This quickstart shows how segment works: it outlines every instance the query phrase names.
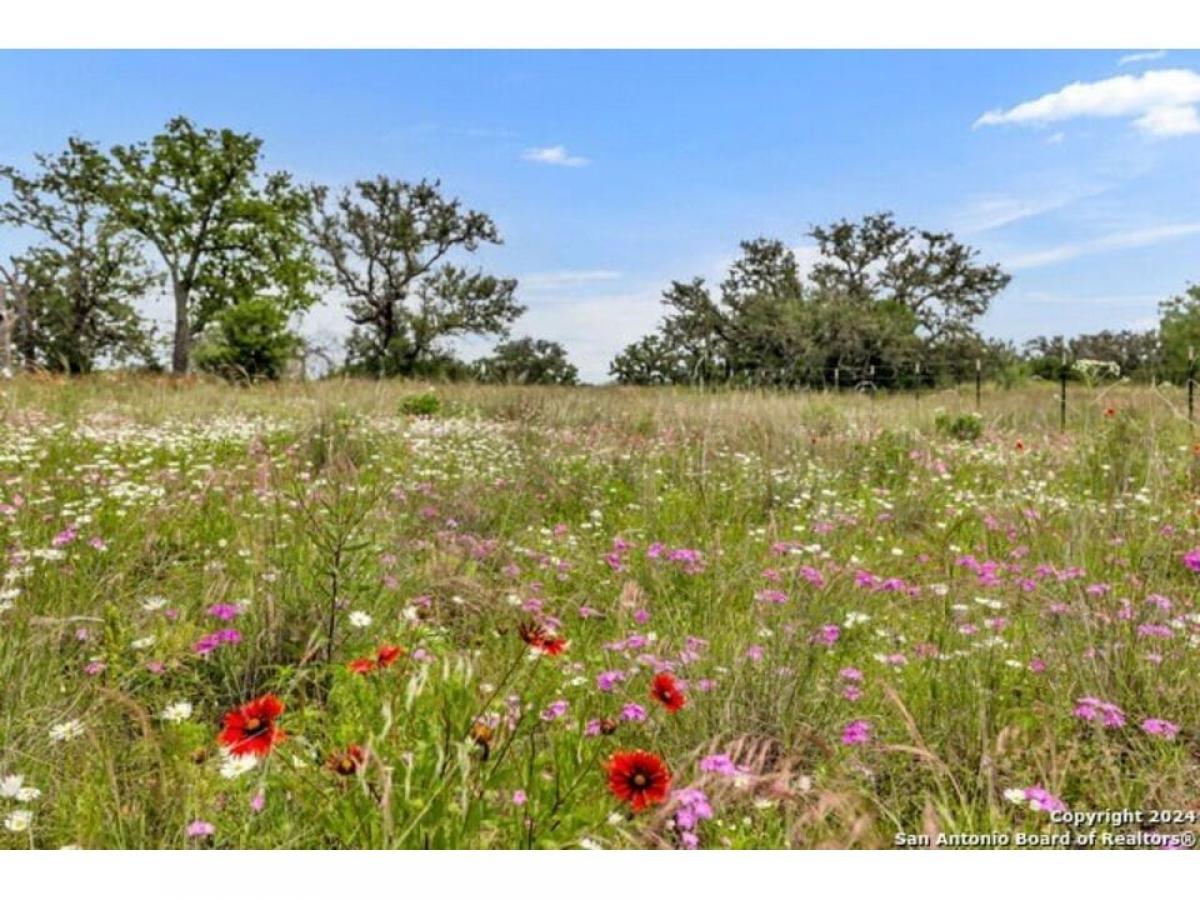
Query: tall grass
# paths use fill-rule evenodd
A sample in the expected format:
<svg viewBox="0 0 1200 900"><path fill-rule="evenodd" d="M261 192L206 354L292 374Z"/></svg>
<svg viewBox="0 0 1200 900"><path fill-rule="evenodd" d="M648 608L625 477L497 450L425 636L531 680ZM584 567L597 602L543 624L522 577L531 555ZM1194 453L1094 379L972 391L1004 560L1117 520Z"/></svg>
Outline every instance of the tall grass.
<svg viewBox="0 0 1200 900"><path fill-rule="evenodd" d="M975 413L974 389L907 395L721 393L613 388L545 389L341 381L234 388L210 382L100 377L71 381L18 379L0 386L0 534L6 553L0 633L0 775L18 775L41 796L0 798L0 818L25 809L29 827L0 828L0 847L468 847L683 846L682 788L704 791L713 813L693 828L703 847L891 846L895 832L1063 831L1018 792L1041 787L1073 809L1186 809L1196 802L1199 626L1193 574L1180 559L1194 544L1199 461L1178 388L1071 389L1067 430L1060 433L1056 386L984 391L979 438L937 423ZM283 699L285 740L254 768L235 775L218 750L222 715L267 691ZM671 767L675 792L666 804L635 815L607 790L603 764L618 747L651 749ZM670 668L686 685L687 707L670 714L648 696L653 671ZM571 640L562 656L532 654L518 633L532 622ZM1083 696L1119 706L1126 724L1108 728L1075 712ZM391 643L405 648L399 662L363 675L347 667ZM404 399L433 390L440 400L434 417L403 415ZM330 767L352 745L363 748L352 775ZM233 628L240 638L201 653L203 638ZM1180 727L1169 740L1140 726L1161 719ZM866 722L868 741L848 742L849 723ZM74 721L79 735L54 741L51 729ZM193 712L179 722L162 713L183 701ZM733 775L699 763L727 755ZM188 834L198 820L215 826L212 836ZM610 691L596 686L601 673L619 673ZM210 611L236 607L230 622Z"/></svg>

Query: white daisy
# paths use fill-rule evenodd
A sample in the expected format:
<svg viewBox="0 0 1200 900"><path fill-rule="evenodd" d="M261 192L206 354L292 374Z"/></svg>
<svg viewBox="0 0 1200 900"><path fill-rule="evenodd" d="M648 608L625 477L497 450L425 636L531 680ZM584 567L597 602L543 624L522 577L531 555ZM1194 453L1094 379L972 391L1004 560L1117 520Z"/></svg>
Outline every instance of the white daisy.
<svg viewBox="0 0 1200 900"><path fill-rule="evenodd" d="M220 768L221 775L227 779L235 779L257 767L258 758L252 754L236 755L231 754L223 749L221 755L222 760Z"/></svg>
<svg viewBox="0 0 1200 900"><path fill-rule="evenodd" d="M373 623L373 618L368 614L364 612L355 610L351 612L348 618L351 625L361 629L369 627Z"/></svg>
<svg viewBox="0 0 1200 900"><path fill-rule="evenodd" d="M80 736L84 733L84 728L81 722L77 718L63 723L59 724L52 727L49 732L51 741L55 743L70 741Z"/></svg>
<svg viewBox="0 0 1200 900"><path fill-rule="evenodd" d="M167 706L160 715L163 720L174 723L182 722L190 718L193 712L193 708L192 704L186 701L180 701Z"/></svg>
<svg viewBox="0 0 1200 900"><path fill-rule="evenodd" d="M22 788L24 777L19 774L9 774L0 779L0 798L13 799L17 798Z"/></svg>
<svg viewBox="0 0 1200 900"><path fill-rule="evenodd" d="M22 809L18 809L9 814L4 820L4 826L8 831L17 833L27 831L30 825L33 815L31 811Z"/></svg>
<svg viewBox="0 0 1200 900"><path fill-rule="evenodd" d="M42 792L38 788L30 786L21 788L18 792L16 799L20 802L31 802L40 798Z"/></svg>

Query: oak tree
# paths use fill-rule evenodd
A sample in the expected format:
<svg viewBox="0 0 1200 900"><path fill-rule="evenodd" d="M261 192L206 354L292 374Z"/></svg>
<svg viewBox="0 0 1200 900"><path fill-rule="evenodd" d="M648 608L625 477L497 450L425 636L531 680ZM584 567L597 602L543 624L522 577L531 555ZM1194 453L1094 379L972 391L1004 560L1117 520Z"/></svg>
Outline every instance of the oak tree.
<svg viewBox="0 0 1200 900"><path fill-rule="evenodd" d="M506 335L509 325L525 310L515 300L516 280L494 277L450 260L453 253L473 253L485 244L501 244L496 225L485 213L463 208L459 200L444 198L438 182L411 183L380 176L331 195L325 187L312 188L313 212L308 226L332 279L348 299L349 318L355 327L347 346L352 368L377 376L414 374L454 363L444 344L446 339L468 335Z"/></svg>
<svg viewBox="0 0 1200 900"><path fill-rule="evenodd" d="M133 304L160 281L148 268L135 237L122 227L103 202L104 187L111 177L111 165L92 143L73 138L58 155L36 154L37 172L25 175L11 166L0 166L0 178L8 183L9 195L0 204L0 222L28 229L34 237L34 243L6 268L12 292L18 299L19 320L14 324L25 365L40 364L50 369L72 373L89 372L102 356L119 361L133 357L147 359L152 355L147 331Z"/></svg>
<svg viewBox="0 0 1200 900"><path fill-rule="evenodd" d="M175 317L172 365L174 373L187 372L192 341L219 310L258 297L270 297L287 313L304 310L317 300L313 288L318 273L302 228L308 205L308 193L293 186L287 172L260 174L262 140L230 129L199 128L185 117L176 117L150 141L113 148L114 174L105 195L119 221L149 242L161 257L173 296Z"/></svg>

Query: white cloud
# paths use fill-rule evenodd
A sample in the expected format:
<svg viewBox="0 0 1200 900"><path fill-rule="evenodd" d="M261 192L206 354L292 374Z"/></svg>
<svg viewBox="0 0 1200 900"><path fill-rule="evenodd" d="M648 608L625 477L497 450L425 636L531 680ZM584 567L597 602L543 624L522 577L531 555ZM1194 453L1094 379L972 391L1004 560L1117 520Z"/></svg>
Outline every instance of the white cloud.
<svg viewBox="0 0 1200 900"><path fill-rule="evenodd" d="M610 381L609 366L614 357L629 344L656 330L662 321L661 286L637 288L629 293L616 293L570 299L563 302L530 302L526 313L512 327L511 338L530 336L557 341L563 345L571 362L579 369L581 379L589 384ZM490 353L498 339L475 337L454 341L454 348L464 359L471 360Z"/></svg>
<svg viewBox="0 0 1200 900"><path fill-rule="evenodd" d="M521 289L531 291L559 291L599 283L608 282L619 279L621 275L619 271L604 269L593 269L589 270L564 270L526 274L517 277Z"/></svg>
<svg viewBox="0 0 1200 900"><path fill-rule="evenodd" d="M1050 265L1093 254L1148 246L1186 236L1200 234L1200 221L1153 227L1110 234L1090 241L1066 244L1044 250L1014 256L1005 260L1005 265L1012 269L1029 269Z"/></svg>
<svg viewBox="0 0 1200 900"><path fill-rule="evenodd" d="M609 379L608 368L613 358L629 344L656 330L663 317L660 285L628 292L583 298L561 303L531 303L527 312L514 328L514 334L523 333L560 341L567 350L570 360L579 368L582 379L595 384Z"/></svg>
<svg viewBox="0 0 1200 900"><path fill-rule="evenodd" d="M1167 51L1163 50L1135 53L1122 56L1118 61L1118 65L1122 66L1134 63L1152 61L1163 58L1167 55Z"/></svg>
<svg viewBox="0 0 1200 900"><path fill-rule="evenodd" d="M1050 307L1078 307L1084 311L1102 309L1106 320L1117 315L1120 310L1129 309L1153 309L1162 298L1162 294L1152 293L1112 294L1079 294L1042 291L1029 291L1022 294L1010 296L1004 305L1032 308L1034 316L1039 311L1043 311Z"/></svg>
<svg viewBox="0 0 1200 900"><path fill-rule="evenodd" d="M587 157L569 154L566 147L561 145L529 148L522 153L522 159L532 162L544 164L572 167L586 166L590 161Z"/></svg>
<svg viewBox="0 0 1200 900"><path fill-rule="evenodd" d="M987 194L970 197L966 207L955 218L955 230L967 234L975 234L992 230L1066 207L1078 201L1103 193L1104 188L1089 188L1076 190L1058 190L1046 191L1033 196L1021 197L1002 194Z"/></svg>
<svg viewBox="0 0 1200 900"><path fill-rule="evenodd" d="M1152 109L1134 121L1135 127L1148 134L1159 137L1170 137L1200 132L1200 117L1195 106L1175 106Z"/></svg>
<svg viewBox="0 0 1200 900"><path fill-rule="evenodd" d="M1163 137L1194 133L1197 123L1195 105L1200 102L1200 73L1185 69L1164 69L1145 72L1140 75L1124 75L1093 82L1075 82L1059 90L1017 105L1007 110L991 110L978 118L974 127L1005 124L1040 125L1077 118L1132 118L1136 128L1146 134Z"/></svg>

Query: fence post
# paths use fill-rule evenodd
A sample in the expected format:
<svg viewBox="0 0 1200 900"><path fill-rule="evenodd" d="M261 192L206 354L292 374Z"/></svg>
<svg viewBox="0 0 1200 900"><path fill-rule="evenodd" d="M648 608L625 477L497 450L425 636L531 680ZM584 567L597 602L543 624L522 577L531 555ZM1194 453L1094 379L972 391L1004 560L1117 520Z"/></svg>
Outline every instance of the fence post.
<svg viewBox="0 0 1200 900"><path fill-rule="evenodd" d="M868 380L871 387L871 399L875 401L878 389L875 383L875 368L874 364L870 364L868 370Z"/></svg>
<svg viewBox="0 0 1200 900"><path fill-rule="evenodd" d="M981 361L978 357L975 361L975 399L977 412L981 409Z"/></svg>
<svg viewBox="0 0 1200 900"><path fill-rule="evenodd" d="M914 399L916 403L919 403L920 397L921 371L921 362L917 360L915 367Z"/></svg>
<svg viewBox="0 0 1200 900"><path fill-rule="evenodd" d="M1188 379L1187 386L1188 408L1188 415L1189 423L1194 423L1194 399L1195 377L1195 349L1193 345L1189 345L1188 352Z"/></svg>
<svg viewBox="0 0 1200 900"><path fill-rule="evenodd" d="M1066 425L1067 395L1067 379L1068 375L1067 360L1067 353L1065 349L1062 351L1060 373L1060 431L1065 431Z"/></svg>
<svg viewBox="0 0 1200 900"><path fill-rule="evenodd" d="M834 389L835 393L840 393L840 367L835 365L834 370Z"/></svg>

